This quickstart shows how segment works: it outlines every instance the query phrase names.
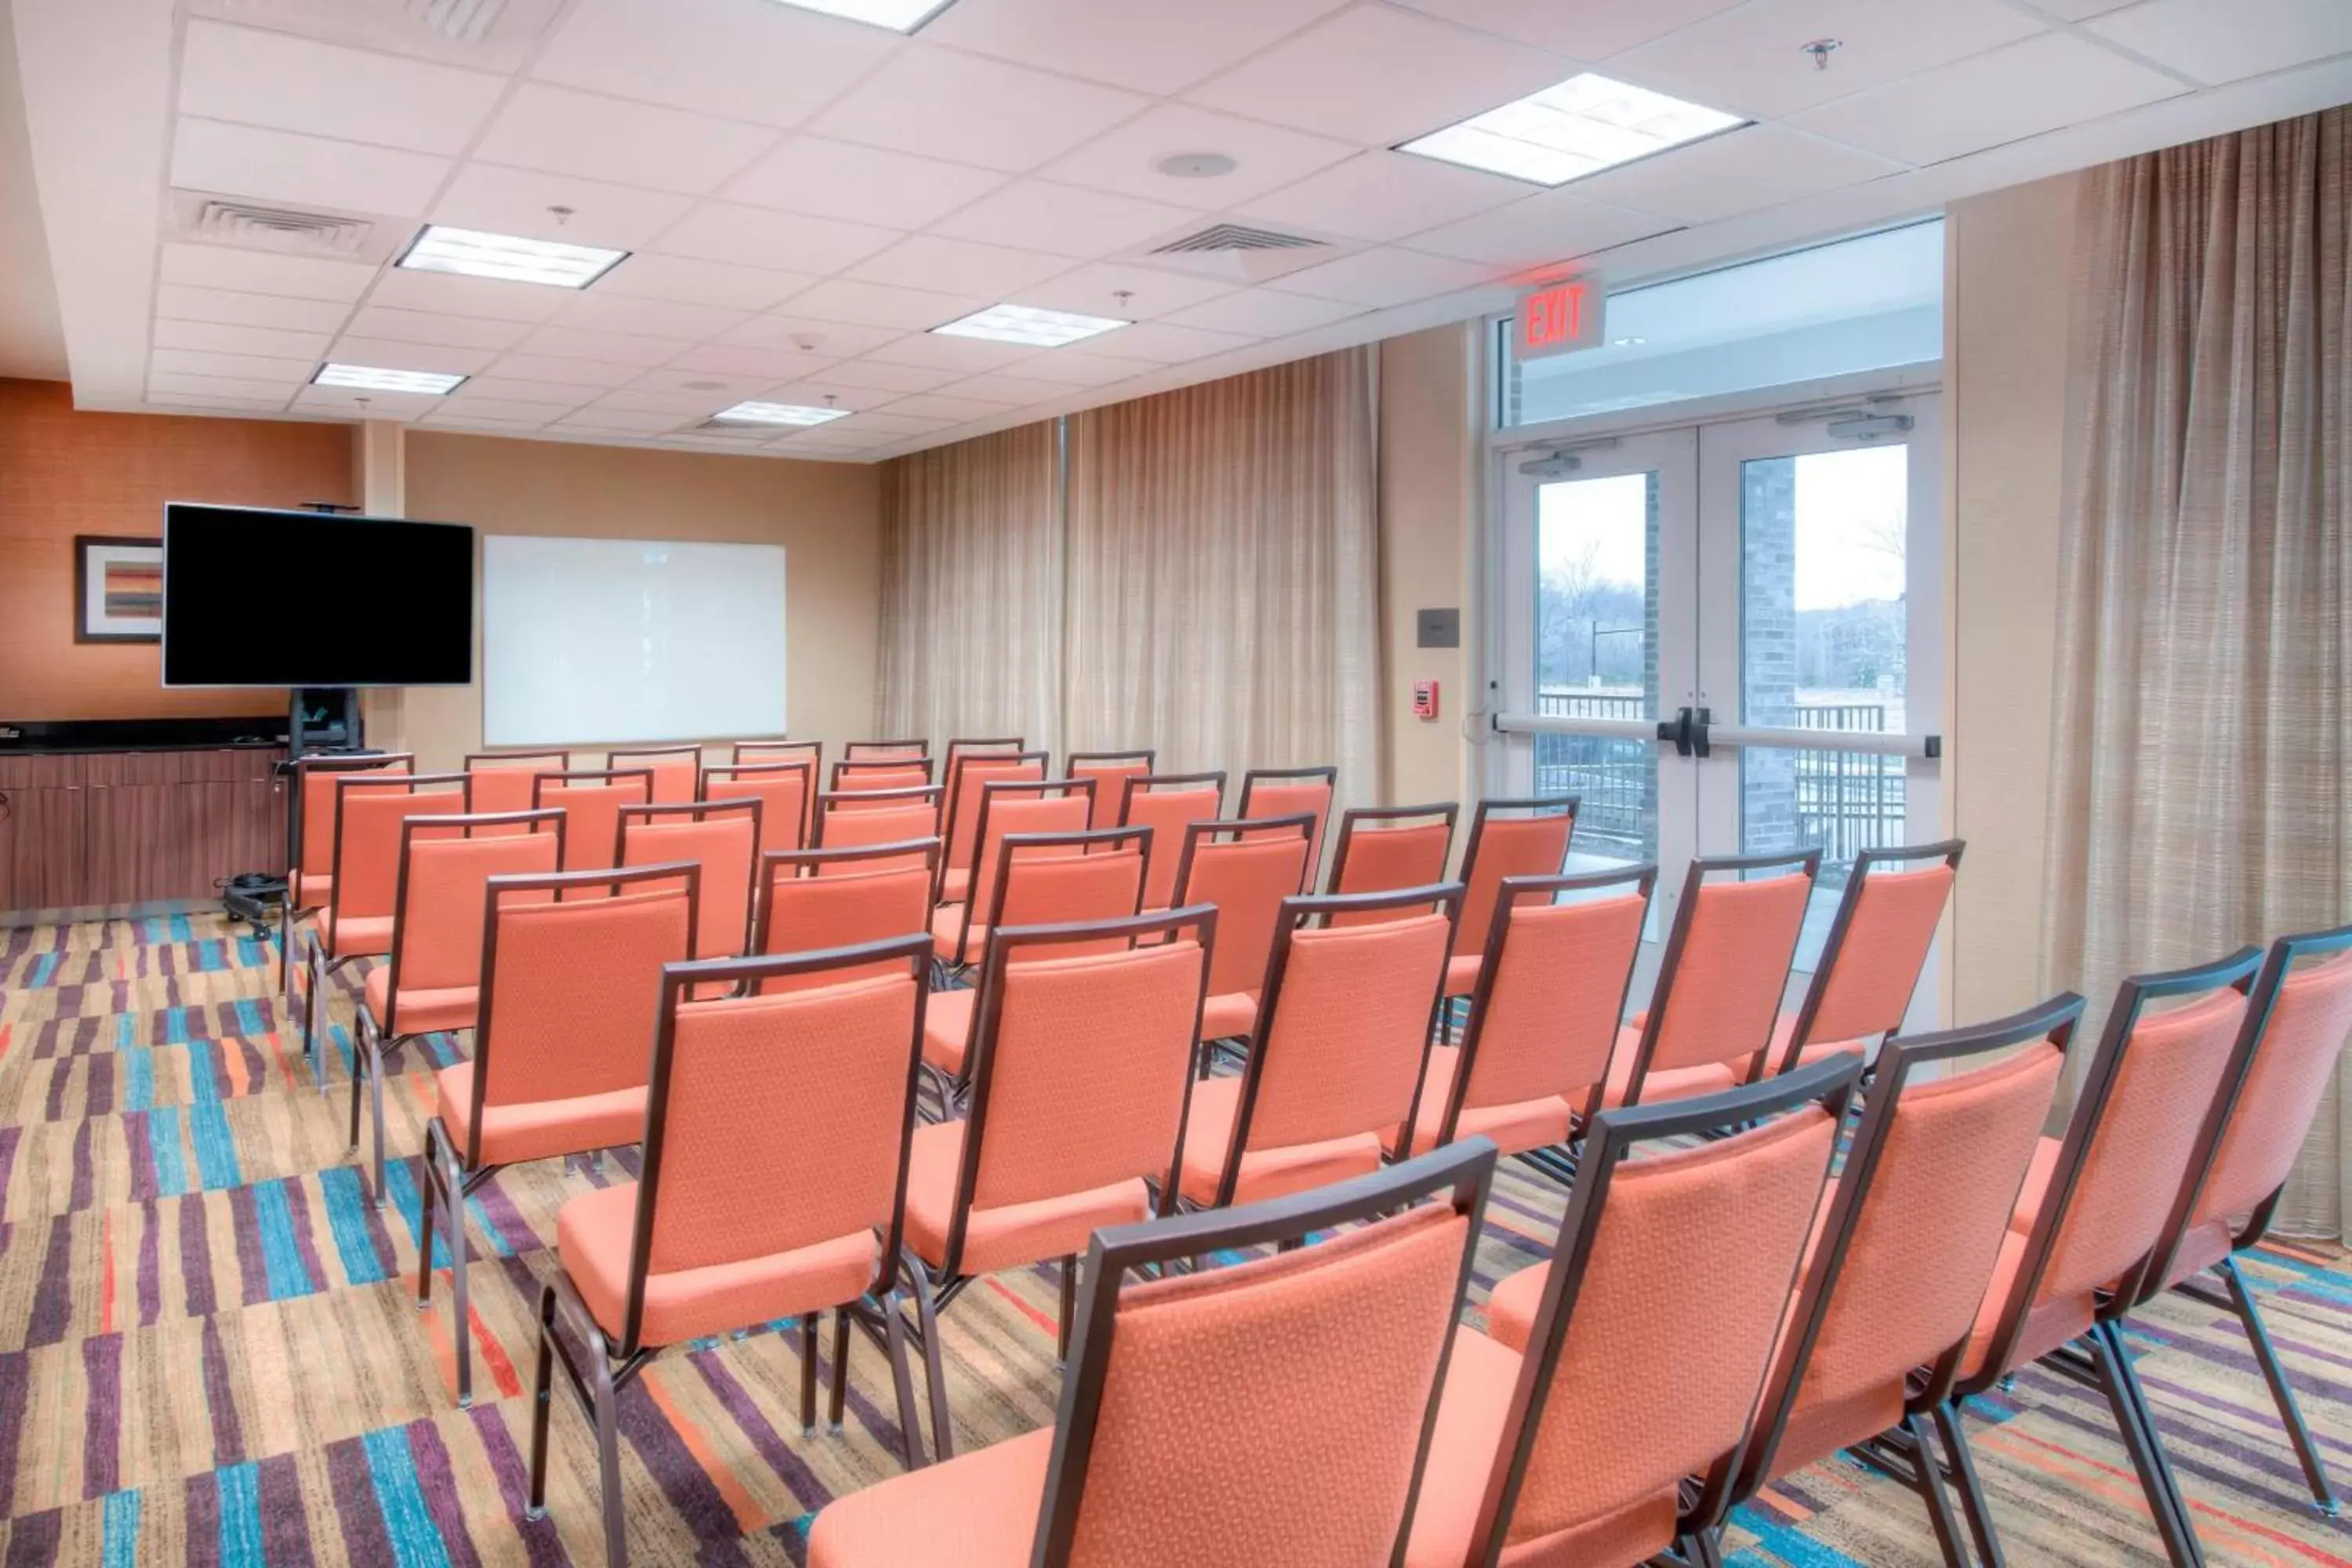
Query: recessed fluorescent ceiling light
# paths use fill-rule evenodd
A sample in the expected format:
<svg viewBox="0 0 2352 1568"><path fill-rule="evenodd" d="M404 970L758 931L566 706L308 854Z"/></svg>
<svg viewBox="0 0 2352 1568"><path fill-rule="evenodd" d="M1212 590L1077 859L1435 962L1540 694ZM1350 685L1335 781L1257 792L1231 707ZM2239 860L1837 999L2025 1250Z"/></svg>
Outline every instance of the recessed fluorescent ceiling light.
<svg viewBox="0 0 2352 1568"><path fill-rule="evenodd" d="M627 252L433 225L428 226L396 263L401 268L576 289L585 288L627 256Z"/></svg>
<svg viewBox="0 0 2352 1568"><path fill-rule="evenodd" d="M1548 185L1557 185L1747 123L1742 118L1586 72L1509 103L1401 145L1397 150Z"/></svg>
<svg viewBox="0 0 2352 1568"><path fill-rule="evenodd" d="M1010 304L999 304L931 330L936 334L982 339L1040 347L1062 346L1132 323L1126 321Z"/></svg>
<svg viewBox="0 0 2352 1568"><path fill-rule="evenodd" d="M845 416L852 410L751 401L746 401L724 409L712 416L714 420L737 423L803 426L817 426Z"/></svg>
<svg viewBox="0 0 2352 1568"><path fill-rule="evenodd" d="M434 395L446 395L468 378L463 374L423 372L371 367L328 363L313 377L313 385Z"/></svg>
<svg viewBox="0 0 2352 1568"><path fill-rule="evenodd" d="M949 4L949 0L777 0L781 4L877 26L904 33L912 31Z"/></svg>

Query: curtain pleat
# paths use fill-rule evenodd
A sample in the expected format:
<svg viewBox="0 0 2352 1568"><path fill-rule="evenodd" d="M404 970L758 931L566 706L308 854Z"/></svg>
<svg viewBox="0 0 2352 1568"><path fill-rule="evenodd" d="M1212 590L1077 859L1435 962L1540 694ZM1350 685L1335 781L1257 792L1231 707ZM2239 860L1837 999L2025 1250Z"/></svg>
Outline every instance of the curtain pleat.
<svg viewBox="0 0 2352 1568"><path fill-rule="evenodd" d="M2352 285L2346 250L2352 222L2352 111L2337 110L2100 167L2086 181L2070 379L2044 952L2047 984L2080 989L2101 1007L2124 974L2213 959L2238 946L2352 918L2352 513L2347 508L2352 363L2346 356ZM2352 1204L2344 1156L2352 1144L2352 1076L2339 1068L2329 1103L2291 1182L2275 1223L2286 1234L2339 1236Z"/></svg>

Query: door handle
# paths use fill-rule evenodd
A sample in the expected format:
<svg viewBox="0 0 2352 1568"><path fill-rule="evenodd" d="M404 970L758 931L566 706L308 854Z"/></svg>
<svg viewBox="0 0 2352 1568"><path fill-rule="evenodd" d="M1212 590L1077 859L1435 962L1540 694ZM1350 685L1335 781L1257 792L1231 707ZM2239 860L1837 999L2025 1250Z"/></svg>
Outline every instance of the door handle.
<svg viewBox="0 0 2352 1568"><path fill-rule="evenodd" d="M1692 756L1693 708L1684 707L1678 710L1674 719L1660 721L1656 728L1656 738L1662 743L1673 743L1677 756L1687 757Z"/></svg>

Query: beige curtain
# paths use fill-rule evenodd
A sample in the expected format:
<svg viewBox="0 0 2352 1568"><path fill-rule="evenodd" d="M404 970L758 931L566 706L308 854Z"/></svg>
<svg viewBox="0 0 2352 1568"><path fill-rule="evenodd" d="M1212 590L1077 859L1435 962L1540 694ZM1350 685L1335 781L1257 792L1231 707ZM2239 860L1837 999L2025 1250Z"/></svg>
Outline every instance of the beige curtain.
<svg viewBox="0 0 2352 1568"><path fill-rule="evenodd" d="M2045 950L2049 981L2104 1001L2122 974L2218 957L2237 945L2352 920L2352 112L2338 110L2105 166L2087 181L2072 348ZM2352 1075L2342 1072L2277 1217L2287 1234L2338 1236L2352 1207L2344 1157L2352 1143Z"/></svg>
<svg viewBox="0 0 2352 1568"><path fill-rule="evenodd" d="M1087 750L1156 744L1162 770L1227 769L1234 790L1247 767L1337 763L1342 802L1374 799L1379 752L1375 351L1362 347L1085 413L1069 420L1069 526L1065 717L1071 746Z"/></svg>
<svg viewBox="0 0 2352 1568"><path fill-rule="evenodd" d="M1020 735L1034 748L1061 751L1061 625L1063 584L1058 427L1049 421L915 454L887 464L883 478L882 626L876 723L878 737L929 736L936 753L951 736Z"/></svg>

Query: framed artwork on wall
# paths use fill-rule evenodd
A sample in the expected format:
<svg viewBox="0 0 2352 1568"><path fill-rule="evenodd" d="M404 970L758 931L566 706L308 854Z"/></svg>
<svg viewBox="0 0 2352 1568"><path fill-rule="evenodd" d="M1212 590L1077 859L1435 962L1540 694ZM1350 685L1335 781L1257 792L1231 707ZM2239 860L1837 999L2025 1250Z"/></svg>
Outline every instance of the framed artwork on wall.
<svg viewBox="0 0 2352 1568"><path fill-rule="evenodd" d="M79 535L75 536L75 640L79 643L152 643L161 641L163 549L161 538Z"/></svg>

